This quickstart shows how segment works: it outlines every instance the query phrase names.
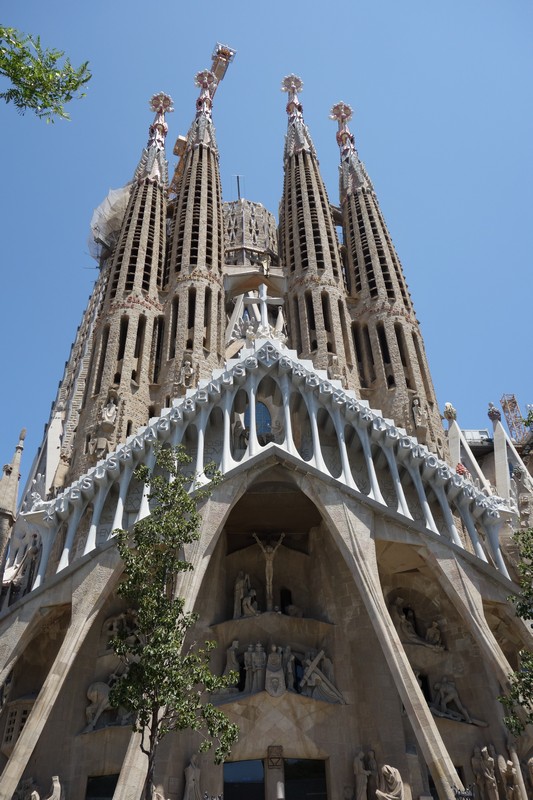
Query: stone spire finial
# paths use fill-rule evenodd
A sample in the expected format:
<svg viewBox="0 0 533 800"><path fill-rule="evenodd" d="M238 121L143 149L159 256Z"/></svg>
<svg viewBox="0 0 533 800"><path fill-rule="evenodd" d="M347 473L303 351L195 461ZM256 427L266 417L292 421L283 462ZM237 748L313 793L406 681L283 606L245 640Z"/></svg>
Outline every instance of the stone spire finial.
<svg viewBox="0 0 533 800"><path fill-rule="evenodd" d="M165 141L168 130L168 126L165 120L165 113L173 112L172 99L168 94L161 92L153 95L149 102L150 109L155 112L156 116L149 129L149 137L147 145L142 154L134 176L134 181L141 184L144 180L166 186L167 182L167 164L165 156Z"/></svg>
<svg viewBox="0 0 533 800"><path fill-rule="evenodd" d="M336 139L340 149L341 160L340 175L340 181L341 199L348 194L361 187L370 187L370 182L357 153L354 136L349 129L347 123L353 118L353 109L347 104L341 101L332 106L329 118L338 122L338 128Z"/></svg>
<svg viewBox="0 0 533 800"><path fill-rule="evenodd" d="M197 73L195 77L195 85L201 89L201 91L196 103L196 116L205 115L211 117L212 104L212 99L217 83L214 73L206 69Z"/></svg>
<svg viewBox="0 0 533 800"><path fill-rule="evenodd" d="M154 147L160 150L164 150L165 140L168 130L168 126L165 120L165 113L170 113L174 111L172 98L166 94L161 92L152 96L149 103L151 110L155 112L156 116L154 121L149 129L149 138L147 148Z"/></svg>
<svg viewBox="0 0 533 800"><path fill-rule="evenodd" d="M286 108L289 118L297 119L295 118L303 119L302 113L303 109L297 94L303 90L303 81L298 76L291 74L283 78L281 87L281 91L288 93L288 100Z"/></svg>
<svg viewBox="0 0 533 800"><path fill-rule="evenodd" d="M303 109L298 97L298 92L301 92L303 88L303 81L297 76L292 74L283 78L281 87L281 91L288 93L288 100L286 108L288 116L288 129L286 137L284 158L286 159L301 151L307 151L316 158L316 152L308 129L304 122L302 113Z"/></svg>

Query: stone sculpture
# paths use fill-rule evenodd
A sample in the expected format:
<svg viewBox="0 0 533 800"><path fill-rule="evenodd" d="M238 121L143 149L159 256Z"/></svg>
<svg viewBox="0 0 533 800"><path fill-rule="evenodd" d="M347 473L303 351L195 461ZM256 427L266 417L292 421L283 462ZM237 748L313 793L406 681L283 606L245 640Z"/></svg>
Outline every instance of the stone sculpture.
<svg viewBox="0 0 533 800"><path fill-rule="evenodd" d="M253 658L254 646L251 644L249 644L247 649L244 654L245 682L244 693L251 693L253 685Z"/></svg>
<svg viewBox="0 0 533 800"><path fill-rule="evenodd" d="M238 640L234 640L231 645L227 650L226 657L226 664L223 675L226 676L233 672L239 675L240 671L240 665L238 659L238 650L239 644ZM236 686L238 682L238 678L234 685Z"/></svg>
<svg viewBox="0 0 533 800"><path fill-rule="evenodd" d="M353 761L353 770L355 781L355 800L367 800L367 794L368 778L371 772L365 768L364 759L364 754L362 750L359 750L356 754Z"/></svg>
<svg viewBox="0 0 533 800"><path fill-rule="evenodd" d="M483 759L481 753L481 749L475 746L471 760L471 764L477 790L477 796L482 799L484 798L484 774Z"/></svg>
<svg viewBox="0 0 533 800"><path fill-rule="evenodd" d="M300 683L300 687L303 694L317 700L322 700L327 702L343 704L345 703L344 699L341 694L326 676L319 668L318 665L324 657L324 651L322 650L313 658L304 658L304 673Z"/></svg>
<svg viewBox="0 0 533 800"><path fill-rule="evenodd" d="M253 675L252 680L252 692L254 693L263 691L265 688L265 680L266 662L267 658L262 644L259 641L255 646L252 655L252 671Z"/></svg>
<svg viewBox="0 0 533 800"><path fill-rule="evenodd" d="M267 611L273 611L273 563L275 555L285 536L284 532L281 534L279 539L275 546L268 544L266 546L262 544L256 533L252 533L261 550L265 559L265 572L266 594L266 607Z"/></svg>
<svg viewBox="0 0 533 800"><path fill-rule="evenodd" d="M521 800L521 794L518 782L517 770L511 760L507 760L505 763L502 775L504 786L506 800Z"/></svg>
<svg viewBox="0 0 533 800"><path fill-rule="evenodd" d="M481 749L481 768L486 800L498 800L498 795L497 782L495 774L495 763L486 746Z"/></svg>
<svg viewBox="0 0 533 800"><path fill-rule="evenodd" d="M185 777L185 786L183 800L202 800L201 787L200 783L201 775L201 770L198 761L198 755L193 753L188 766L184 769Z"/></svg>
<svg viewBox="0 0 533 800"><path fill-rule="evenodd" d="M287 645L283 653L283 660L286 688L290 691L294 691L295 673L295 657L292 653L290 645Z"/></svg>
<svg viewBox="0 0 533 800"><path fill-rule="evenodd" d="M434 714L459 721L465 721L473 725L473 720L459 698L458 692L454 681L446 676L443 676L441 680L434 684L435 698L430 707ZM449 707L452 703L456 710Z"/></svg>
<svg viewBox="0 0 533 800"><path fill-rule="evenodd" d="M236 578L234 586L234 605L233 618L235 619L240 618L243 614L243 609L242 607L243 599L250 589L250 580L249 575L240 570Z"/></svg>
<svg viewBox="0 0 533 800"><path fill-rule="evenodd" d="M284 647L270 643L267 654L263 643L248 644L242 656L238 655L239 645L238 640L234 640L226 652L226 664L222 675L227 675L231 672L239 672L244 666L244 686L240 691L244 694L251 694L266 690L272 696L280 696L286 691L296 692L313 699L331 703L344 704L345 700L334 684L334 674L333 663L323 651L294 652L289 644ZM234 695L239 691L236 684L215 693L223 702L228 695ZM374 766L370 768L377 770L374 759Z"/></svg>
<svg viewBox="0 0 533 800"><path fill-rule="evenodd" d="M380 800L404 800L404 795L403 782L399 770L388 765L384 765L381 772L382 778L382 788L376 790L376 797Z"/></svg>
<svg viewBox="0 0 533 800"><path fill-rule="evenodd" d="M369 800L374 800L378 786L378 766L374 750L369 750L365 757L365 766L368 773L367 796Z"/></svg>
<svg viewBox="0 0 533 800"><path fill-rule="evenodd" d="M265 690L271 695L275 697L280 696L284 693L286 689L282 655L282 647L278 648L273 644L266 663Z"/></svg>
<svg viewBox="0 0 533 800"><path fill-rule="evenodd" d="M426 642L436 648L444 649L441 632L438 623L434 620L431 624L426 631L425 638Z"/></svg>
<svg viewBox="0 0 533 800"><path fill-rule="evenodd" d="M247 595L243 598L242 605L242 616L247 617L256 616L261 613L258 608L258 605L256 599L256 593L255 589L250 589Z"/></svg>
<svg viewBox="0 0 533 800"><path fill-rule="evenodd" d="M440 631L436 622L432 623L432 625L427 632L431 631L430 637L436 638L438 632L439 644L429 640L426 632L426 639L418 635L415 626L413 610L408 607L406 612L405 607L405 600L398 596L394 600L390 608L390 613L394 624L398 631L402 642L412 644L423 646L431 649L440 651L444 649L440 636Z"/></svg>
<svg viewBox="0 0 533 800"><path fill-rule="evenodd" d="M178 383L184 388L190 388L193 386L195 371L191 360L185 359L181 368L179 376Z"/></svg>

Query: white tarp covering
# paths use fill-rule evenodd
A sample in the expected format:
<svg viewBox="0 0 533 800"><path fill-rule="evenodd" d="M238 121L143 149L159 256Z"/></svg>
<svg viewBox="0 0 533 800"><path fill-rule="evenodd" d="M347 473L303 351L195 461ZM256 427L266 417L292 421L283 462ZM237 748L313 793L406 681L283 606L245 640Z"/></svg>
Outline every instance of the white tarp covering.
<svg viewBox="0 0 533 800"><path fill-rule="evenodd" d="M93 212L90 225L91 232L89 238L89 252L96 260L100 260L104 250L111 251L116 243L121 228L131 191L131 183L119 189L110 189L105 199Z"/></svg>

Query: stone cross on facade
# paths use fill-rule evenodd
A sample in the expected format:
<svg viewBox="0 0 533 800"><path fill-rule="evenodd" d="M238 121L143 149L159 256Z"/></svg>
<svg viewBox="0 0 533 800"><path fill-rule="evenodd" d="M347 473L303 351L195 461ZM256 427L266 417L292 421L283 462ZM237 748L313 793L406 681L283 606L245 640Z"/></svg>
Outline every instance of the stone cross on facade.
<svg viewBox="0 0 533 800"><path fill-rule="evenodd" d="M271 332L268 320L268 306L282 306L284 302L283 298L278 298L268 297L267 287L266 284L261 284L258 288L258 297L249 297L244 299L244 305L249 306L258 305L260 312L260 327L258 332L268 336Z"/></svg>

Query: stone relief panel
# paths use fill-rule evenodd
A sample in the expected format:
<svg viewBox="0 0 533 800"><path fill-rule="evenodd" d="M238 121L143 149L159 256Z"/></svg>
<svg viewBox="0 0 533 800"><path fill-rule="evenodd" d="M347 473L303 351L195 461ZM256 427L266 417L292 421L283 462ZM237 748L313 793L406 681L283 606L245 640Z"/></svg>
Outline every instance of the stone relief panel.
<svg viewBox="0 0 533 800"><path fill-rule="evenodd" d="M234 640L226 652L226 665L222 675L235 674L235 684L218 693L215 698L219 702L236 699L237 695L248 695L265 691L273 697L279 697L287 691L329 703L346 704L342 694L336 687L332 662L323 649L318 651L310 649L304 651L289 644L284 646L273 643L266 645L259 641L241 646L238 640Z"/></svg>

